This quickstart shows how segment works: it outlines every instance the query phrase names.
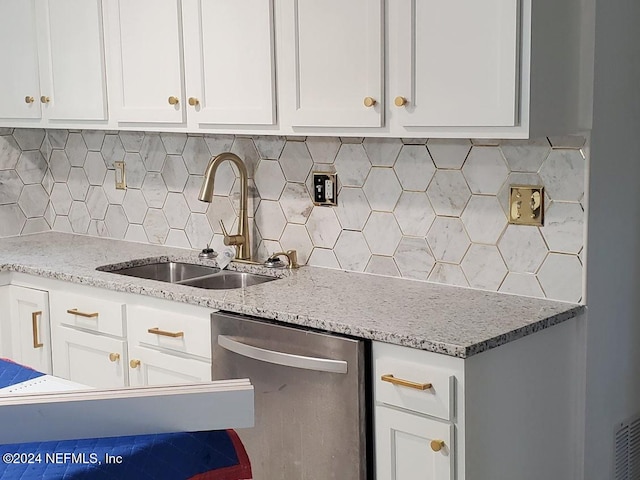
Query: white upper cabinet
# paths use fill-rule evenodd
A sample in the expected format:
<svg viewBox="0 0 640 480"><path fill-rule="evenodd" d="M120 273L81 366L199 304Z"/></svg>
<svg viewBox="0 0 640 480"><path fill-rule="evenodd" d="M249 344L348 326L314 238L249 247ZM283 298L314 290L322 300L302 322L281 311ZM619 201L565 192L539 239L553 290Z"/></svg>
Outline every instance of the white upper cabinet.
<svg viewBox="0 0 640 480"><path fill-rule="evenodd" d="M104 121L107 117L106 87L102 23L102 0L6 0L0 3L0 18L6 19L0 32L0 41L4 46L0 55L0 65L10 73L0 78L0 122L11 119L26 121L12 124L26 126L34 125L63 126L73 123Z"/></svg>
<svg viewBox="0 0 640 480"><path fill-rule="evenodd" d="M384 4L382 0L353 0L346 2L342 0L283 0L278 25L281 34L278 53L281 59L279 81L281 92L280 105L288 123L293 127L379 127L383 125L384 102L383 82L384 72L383 52L384 48Z"/></svg>

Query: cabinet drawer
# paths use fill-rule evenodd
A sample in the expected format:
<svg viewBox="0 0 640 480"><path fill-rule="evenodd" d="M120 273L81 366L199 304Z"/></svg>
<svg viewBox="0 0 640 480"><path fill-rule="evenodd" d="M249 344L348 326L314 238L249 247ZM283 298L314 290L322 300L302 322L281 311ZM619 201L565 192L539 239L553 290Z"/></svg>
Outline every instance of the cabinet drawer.
<svg viewBox="0 0 640 480"><path fill-rule="evenodd" d="M125 304L90 296L60 292L51 292L50 298L51 318L52 323L58 325L66 325L120 337L124 337Z"/></svg>
<svg viewBox="0 0 640 480"><path fill-rule="evenodd" d="M130 345L136 346L140 345L169 350L197 356L206 359L211 359L211 340L210 315L208 311L203 311L202 315L195 315L185 314L178 311L169 311L139 306L131 306L128 310L127 335Z"/></svg>
<svg viewBox="0 0 640 480"><path fill-rule="evenodd" d="M390 346L393 350L390 355L386 351L374 350L374 379L375 399L376 403L386 404L447 420L451 420L455 413L454 408L454 400L455 378L453 371L427 364L420 361L421 354L427 353L407 348ZM403 355L398 355L399 350Z"/></svg>
<svg viewBox="0 0 640 480"><path fill-rule="evenodd" d="M139 346L129 346L129 377L131 386L146 386L203 382L211 380L211 362L181 357L176 355Z"/></svg>

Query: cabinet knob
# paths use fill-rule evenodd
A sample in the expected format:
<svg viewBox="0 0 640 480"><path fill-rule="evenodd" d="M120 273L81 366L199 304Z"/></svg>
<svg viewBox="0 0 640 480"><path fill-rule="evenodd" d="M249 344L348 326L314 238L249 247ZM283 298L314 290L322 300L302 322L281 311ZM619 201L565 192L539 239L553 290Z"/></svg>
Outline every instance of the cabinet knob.
<svg viewBox="0 0 640 480"><path fill-rule="evenodd" d="M30 96L26 96L25 99L25 103L29 104L34 103L34 97Z"/></svg>
<svg viewBox="0 0 640 480"><path fill-rule="evenodd" d="M192 106L196 106L200 103L198 99L194 97L190 97L188 100L189 105Z"/></svg>
<svg viewBox="0 0 640 480"><path fill-rule="evenodd" d="M176 105L179 103L179 99L178 98L174 96L170 96L168 99L168 103L171 105Z"/></svg>
<svg viewBox="0 0 640 480"><path fill-rule="evenodd" d="M47 96L41 96L40 99L41 103L46 104L50 102L50 98Z"/></svg>
<svg viewBox="0 0 640 480"><path fill-rule="evenodd" d="M110 353L109 355L109 359L111 362L115 362L119 360L120 358L120 354L118 353Z"/></svg>
<svg viewBox="0 0 640 480"><path fill-rule="evenodd" d="M430 446L433 451L436 452L440 451L444 446L445 444L446 443L442 440L433 440L430 442Z"/></svg>
<svg viewBox="0 0 640 480"><path fill-rule="evenodd" d="M408 100L404 97L400 96L396 96L394 100L394 104L399 107L401 107L407 104L408 102Z"/></svg>
<svg viewBox="0 0 640 480"><path fill-rule="evenodd" d="M140 360L134 359L132 360L131 360L129 364L131 368L135 369L136 368L139 366L140 366Z"/></svg>
<svg viewBox="0 0 640 480"><path fill-rule="evenodd" d="M373 107L377 102L374 98L370 97L365 97L363 102L366 107Z"/></svg>

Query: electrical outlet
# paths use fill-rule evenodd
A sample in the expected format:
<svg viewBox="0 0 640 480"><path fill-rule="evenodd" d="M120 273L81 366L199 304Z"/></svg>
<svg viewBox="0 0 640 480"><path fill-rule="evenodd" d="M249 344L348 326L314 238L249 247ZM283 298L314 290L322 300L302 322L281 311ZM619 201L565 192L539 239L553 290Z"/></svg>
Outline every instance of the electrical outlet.
<svg viewBox="0 0 640 480"><path fill-rule="evenodd" d="M542 226L544 214L544 186L519 185L510 185L509 212L509 223L513 224L533 226Z"/></svg>
<svg viewBox="0 0 640 480"><path fill-rule="evenodd" d="M126 190L125 162L121 161L114 162L115 172L115 189Z"/></svg>
<svg viewBox="0 0 640 480"><path fill-rule="evenodd" d="M337 176L335 173L321 172L313 172L313 187L312 200L315 205L326 206L333 206L337 205Z"/></svg>

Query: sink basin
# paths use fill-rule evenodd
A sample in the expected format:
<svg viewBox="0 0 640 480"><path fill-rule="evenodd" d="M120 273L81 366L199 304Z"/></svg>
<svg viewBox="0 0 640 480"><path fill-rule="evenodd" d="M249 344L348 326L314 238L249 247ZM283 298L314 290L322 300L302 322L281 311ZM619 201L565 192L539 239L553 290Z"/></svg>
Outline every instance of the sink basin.
<svg viewBox="0 0 640 480"><path fill-rule="evenodd" d="M230 289L241 288L276 280L276 277L226 270L220 270L219 268L178 262L160 262L134 267L130 267L109 271L113 273L147 279L179 284L206 289Z"/></svg>

